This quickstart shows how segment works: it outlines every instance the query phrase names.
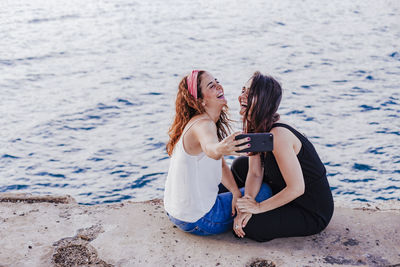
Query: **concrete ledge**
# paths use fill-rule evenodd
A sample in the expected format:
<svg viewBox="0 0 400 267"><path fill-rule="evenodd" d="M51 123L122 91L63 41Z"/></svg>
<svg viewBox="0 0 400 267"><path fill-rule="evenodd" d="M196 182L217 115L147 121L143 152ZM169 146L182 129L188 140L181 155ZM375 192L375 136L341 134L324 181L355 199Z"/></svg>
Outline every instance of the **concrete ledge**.
<svg viewBox="0 0 400 267"><path fill-rule="evenodd" d="M5 193L1 193L0 196L0 202L10 202L17 203L15 202L32 203L38 203L47 202L52 203L69 204L76 203L75 199L68 195L60 196L52 196L48 195L44 196L40 196L28 194L21 194Z"/></svg>
<svg viewBox="0 0 400 267"><path fill-rule="evenodd" d="M354 204L350 207L345 207L338 203L330 225L322 233L307 237L283 238L264 243L260 243L245 239L237 239L230 233L207 237L197 237L182 232L170 223L163 210L162 201L158 200L137 203L127 202L110 205L80 206L74 201L39 201L39 199L49 200L54 198L49 196L39 197L27 195L25 200L23 195L0 194L0 266L400 266L400 202L387 202L375 204Z"/></svg>

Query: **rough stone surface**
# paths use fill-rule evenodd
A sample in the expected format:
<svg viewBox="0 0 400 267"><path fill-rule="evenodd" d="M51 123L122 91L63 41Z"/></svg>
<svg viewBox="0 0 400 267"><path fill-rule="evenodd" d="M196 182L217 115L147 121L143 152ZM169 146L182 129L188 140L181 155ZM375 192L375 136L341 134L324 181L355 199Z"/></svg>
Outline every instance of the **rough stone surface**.
<svg viewBox="0 0 400 267"><path fill-rule="evenodd" d="M73 201L65 203L48 201L40 202L24 201L24 196L18 195L19 202L8 202L0 201L0 266L244 266L400 266L400 202L388 202L377 204L350 205L344 207L346 203L336 203L335 213L329 226L319 234L307 237L280 238L264 243L260 243L247 239L237 239L230 233L207 237L199 237L184 233L172 225L165 214L161 200L156 200L138 203L127 202L110 205L85 206L77 204ZM0 200L4 195L0 194Z"/></svg>
<svg viewBox="0 0 400 267"><path fill-rule="evenodd" d="M16 203L20 202L27 203L41 203L45 202L54 203L71 204L76 202L72 197L68 195L62 196L48 196L50 195L42 196L38 196L27 194L17 194L7 193L4 193L0 194L0 202L9 202Z"/></svg>
<svg viewBox="0 0 400 267"><path fill-rule="evenodd" d="M100 225L94 225L90 227L83 229L79 229L74 237L63 238L52 245L56 247L52 257L52 263L57 267L80 266L80 265L89 266L98 266L111 267L112 265L107 263L102 260L98 258L97 250L88 243L93 240L97 237L99 233L104 232Z"/></svg>

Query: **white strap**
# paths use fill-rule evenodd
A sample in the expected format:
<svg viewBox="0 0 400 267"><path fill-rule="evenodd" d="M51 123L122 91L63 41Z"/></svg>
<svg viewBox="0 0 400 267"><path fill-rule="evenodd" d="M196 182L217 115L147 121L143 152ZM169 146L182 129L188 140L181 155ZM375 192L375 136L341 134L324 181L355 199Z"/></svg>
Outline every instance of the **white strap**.
<svg viewBox="0 0 400 267"><path fill-rule="evenodd" d="M201 120L206 120L211 118L208 117L201 117L191 122L191 124L189 126L187 125L182 134L182 139L183 137L190 128L196 123Z"/></svg>

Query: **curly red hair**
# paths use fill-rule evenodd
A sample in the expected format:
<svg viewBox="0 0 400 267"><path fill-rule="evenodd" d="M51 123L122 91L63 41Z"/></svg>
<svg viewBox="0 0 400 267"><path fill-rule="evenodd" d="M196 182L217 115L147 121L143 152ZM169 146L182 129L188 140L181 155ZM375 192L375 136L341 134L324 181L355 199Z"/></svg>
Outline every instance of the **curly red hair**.
<svg viewBox="0 0 400 267"><path fill-rule="evenodd" d="M173 123L169 129L168 133L170 138L166 146L166 150L169 156L171 156L174 148L179 139L180 138L185 127L190 120L192 118L197 115L204 114L205 110L201 103L202 95L200 86L201 78L205 71L199 71L197 79L197 94L198 98L196 99L190 94L188 90L187 79L188 76L186 76L180 81L179 85L175 104L176 112ZM226 105L221 112L220 116L217 122L216 121L218 139L221 140L227 136L231 128L229 124L230 121L227 114L228 108Z"/></svg>

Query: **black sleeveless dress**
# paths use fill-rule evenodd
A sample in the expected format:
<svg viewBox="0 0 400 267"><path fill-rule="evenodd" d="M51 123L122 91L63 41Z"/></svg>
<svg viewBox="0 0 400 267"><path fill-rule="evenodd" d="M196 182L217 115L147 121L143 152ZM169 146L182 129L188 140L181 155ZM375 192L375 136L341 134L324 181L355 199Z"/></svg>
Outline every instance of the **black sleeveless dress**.
<svg viewBox="0 0 400 267"><path fill-rule="evenodd" d="M283 127L291 131L302 143L302 147L297 156L300 163L303 174L305 185L305 190L304 194L285 205L270 211L258 214L254 214L244 229L247 237L262 242L281 237L306 236L318 233L326 228L332 216L334 207L333 200L329 184L326 175L326 170L317 153L313 145L309 142L307 138L290 126L282 123L276 123L271 127ZM264 175L263 182L267 183L271 188L274 195L282 190L286 185L272 152L267 152L264 158ZM248 169L248 157L240 157L235 160L232 165L232 172L239 187L245 186L244 185Z"/></svg>

